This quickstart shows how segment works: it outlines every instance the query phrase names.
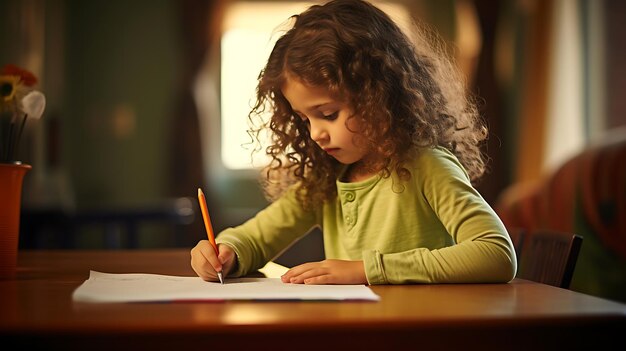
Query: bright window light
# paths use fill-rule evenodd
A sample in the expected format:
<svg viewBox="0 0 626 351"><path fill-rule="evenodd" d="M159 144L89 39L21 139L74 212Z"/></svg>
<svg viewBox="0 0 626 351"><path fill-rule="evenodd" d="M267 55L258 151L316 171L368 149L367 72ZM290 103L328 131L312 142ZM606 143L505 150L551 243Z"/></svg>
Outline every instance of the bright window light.
<svg viewBox="0 0 626 351"><path fill-rule="evenodd" d="M228 7L225 17L221 46L221 141L221 156L223 164L230 169L246 169L263 166L269 161L263 151L254 154L251 159L252 146L248 133L248 115L255 100L255 92L258 74L264 66L275 43L281 34L281 23L286 27L288 18L292 15L303 11L313 4L303 2L291 3L287 4L283 2L248 2L244 3L235 3Z"/></svg>

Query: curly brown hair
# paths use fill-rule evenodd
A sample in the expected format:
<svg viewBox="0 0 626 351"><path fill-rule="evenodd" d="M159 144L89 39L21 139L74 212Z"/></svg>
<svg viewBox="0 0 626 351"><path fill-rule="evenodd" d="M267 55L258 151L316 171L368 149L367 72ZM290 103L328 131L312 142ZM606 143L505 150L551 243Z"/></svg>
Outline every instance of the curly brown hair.
<svg viewBox="0 0 626 351"><path fill-rule="evenodd" d="M269 128L272 142L264 151L272 158L264 173L264 188L269 199L274 199L290 186L298 182L297 196L304 208L312 208L336 196L336 181L342 165L318 147L310 137L308 127L293 111L281 90L288 74L311 86L328 88L330 95L349 104L361 128L359 132L375 161L368 165L372 171L381 171L382 177L389 177L394 170L401 179L409 179L411 174L403 165L413 153L424 147L442 146L453 152L465 168L472 180L477 180L485 171L485 158L479 147L487 136L487 131L479 116L475 103L466 90L463 79L445 52L442 40L424 26L418 27L412 40L382 11L367 2L358 0L336 0L325 4L312 6L301 14L292 16L295 21L292 27L278 39L258 80L256 102L249 116L253 124L249 132L258 143L260 133ZM262 116L267 109L272 117L265 121Z"/></svg>

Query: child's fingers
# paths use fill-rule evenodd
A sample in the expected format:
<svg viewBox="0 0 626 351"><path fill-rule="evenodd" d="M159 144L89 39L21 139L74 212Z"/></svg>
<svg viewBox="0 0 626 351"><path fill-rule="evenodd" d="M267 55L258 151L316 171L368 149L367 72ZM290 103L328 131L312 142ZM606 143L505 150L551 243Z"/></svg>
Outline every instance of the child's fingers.
<svg viewBox="0 0 626 351"><path fill-rule="evenodd" d="M223 244L219 244L218 247L219 252L218 259L221 264L224 265L234 259L235 253L229 246Z"/></svg>
<svg viewBox="0 0 626 351"><path fill-rule="evenodd" d="M328 270L324 267L322 262L309 262L296 266L291 269L281 277L282 281L288 283L303 283L305 279L308 279L317 276L328 274Z"/></svg>
<svg viewBox="0 0 626 351"><path fill-rule="evenodd" d="M208 240L201 240L191 251L191 265L198 276L205 280L216 280L217 276L216 272L222 270L222 265L219 260L214 249Z"/></svg>
<svg viewBox="0 0 626 351"><path fill-rule="evenodd" d="M323 268L314 268L301 274L290 279L290 283L296 284L313 283L316 281L320 281L320 278L323 277L331 278L332 276L328 270ZM330 281L329 279L325 279L325 281Z"/></svg>
<svg viewBox="0 0 626 351"><path fill-rule="evenodd" d="M213 249L212 245L208 244L206 248L203 248L200 252L204 257L206 261L210 264L210 268L211 267L213 272L218 272L222 270L222 265L220 261L219 260L214 248Z"/></svg>
<svg viewBox="0 0 626 351"><path fill-rule="evenodd" d="M285 274L281 276L281 280L284 282L289 283L291 279L292 278L309 269L306 267L310 267L311 263L305 263L300 265L299 265L292 268L288 270Z"/></svg>
<svg viewBox="0 0 626 351"><path fill-rule="evenodd" d="M235 262L236 258L236 254L232 248L221 243L218 247L219 252L218 259L220 263L221 261L222 267L222 271L224 279L228 274L232 268Z"/></svg>
<svg viewBox="0 0 626 351"><path fill-rule="evenodd" d="M334 284L335 282L332 275L331 275L325 274L327 275L322 275L309 278L305 279L302 283L312 285L317 285Z"/></svg>

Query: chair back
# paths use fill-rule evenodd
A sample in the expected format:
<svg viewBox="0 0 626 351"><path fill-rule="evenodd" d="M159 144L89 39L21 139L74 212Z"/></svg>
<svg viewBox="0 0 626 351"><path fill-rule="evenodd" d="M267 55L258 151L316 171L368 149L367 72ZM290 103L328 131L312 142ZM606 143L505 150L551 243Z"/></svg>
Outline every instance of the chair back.
<svg viewBox="0 0 626 351"><path fill-rule="evenodd" d="M102 241L102 249L138 249L143 247L140 243L142 231L152 236L147 241L162 247L187 247L196 243L201 238L207 236L201 232L192 232L192 224L196 223L197 203L193 197L178 197L165 199L145 204L125 207L115 206L104 206L87 209L67 211L60 209L24 209L21 214L19 249L72 249L85 246L81 242L86 241L95 236L95 243Z"/></svg>
<svg viewBox="0 0 626 351"><path fill-rule="evenodd" d="M508 228L507 230L513 244L516 255L517 261L519 262L521 258L522 246L523 248L525 230L523 228L519 227L514 227L516 228Z"/></svg>
<svg viewBox="0 0 626 351"><path fill-rule="evenodd" d="M537 229L525 233L524 238L524 244L520 256L520 268L516 277L568 289L570 285L578 256L582 243L582 237L576 234L543 229Z"/></svg>

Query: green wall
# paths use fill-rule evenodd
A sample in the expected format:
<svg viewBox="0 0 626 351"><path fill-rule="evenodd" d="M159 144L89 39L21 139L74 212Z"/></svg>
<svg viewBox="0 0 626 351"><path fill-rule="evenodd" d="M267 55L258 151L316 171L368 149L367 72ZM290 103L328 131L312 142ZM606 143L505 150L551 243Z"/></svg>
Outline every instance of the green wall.
<svg viewBox="0 0 626 351"><path fill-rule="evenodd" d="M168 126L173 110L180 52L177 21L178 17L174 0L137 0L129 1L91 0L87 1L66 1L66 75L65 114L62 121L63 163L68 168L74 189L77 206L148 203L165 195Z"/></svg>

